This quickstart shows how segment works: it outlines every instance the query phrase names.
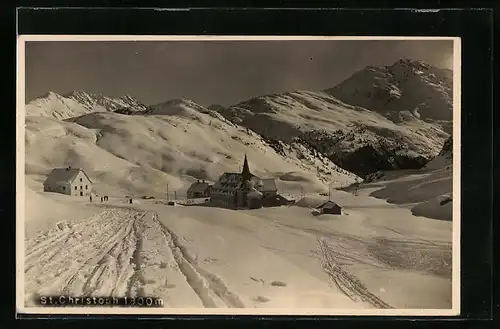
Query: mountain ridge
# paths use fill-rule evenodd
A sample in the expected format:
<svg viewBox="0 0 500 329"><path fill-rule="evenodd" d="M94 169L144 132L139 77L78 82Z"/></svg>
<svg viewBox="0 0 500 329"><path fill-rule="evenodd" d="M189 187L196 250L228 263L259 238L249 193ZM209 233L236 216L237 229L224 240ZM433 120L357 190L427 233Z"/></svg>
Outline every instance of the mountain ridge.
<svg viewBox="0 0 500 329"><path fill-rule="evenodd" d="M392 90L393 95L406 94L410 104L398 111L381 111L377 109L378 103L369 104L361 102L350 104L332 94L331 89L327 89L331 91L297 91L259 96L229 107L219 105L203 106L189 99L172 99L153 105L146 105L129 95L114 98L95 93L88 93L78 90L62 95L49 92L45 98L38 98L27 105L27 116L40 115L52 117L58 120L77 122L76 118L96 112L105 112L123 115L156 116L173 116L195 121L222 126L244 127L248 132L254 132L259 135L277 152L284 154L286 149L306 149L315 154L321 154L345 170L362 177L381 170L404 169L411 169L423 167L439 153L444 142L450 135L451 121L442 118L438 120L420 115L419 110L403 110L414 105L416 97L422 99L420 91L414 97L409 93L414 89ZM427 71L426 77L431 76L434 80L432 88L448 84L451 73L445 70L437 69L440 74L433 73L436 69L421 61L401 60L389 66L369 67L356 73L350 78L339 84L338 91L343 91L345 83L362 72L367 72L392 70L390 79L394 78L394 72L405 72L410 69L409 79L415 79L424 84L428 79L420 78L422 69ZM389 82L378 79L378 87L390 87ZM368 73L369 80L377 75Z"/></svg>
<svg viewBox="0 0 500 329"><path fill-rule="evenodd" d="M135 97L128 95L123 95L119 97L110 97L97 93L90 93L80 90L74 90L68 93L60 94L50 91L43 95L29 102L25 106L26 112L26 116L34 116L39 115L51 117L62 120L94 112L108 112L128 110L130 112L139 112L147 110L148 106L138 101Z"/></svg>

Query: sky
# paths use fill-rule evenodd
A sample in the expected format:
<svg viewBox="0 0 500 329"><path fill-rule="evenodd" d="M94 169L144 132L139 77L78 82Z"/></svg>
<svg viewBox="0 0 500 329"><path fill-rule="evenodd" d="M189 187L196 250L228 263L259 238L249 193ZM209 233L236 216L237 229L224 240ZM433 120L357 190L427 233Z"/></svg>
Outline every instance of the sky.
<svg viewBox="0 0 500 329"><path fill-rule="evenodd" d="M128 94L147 104L157 104L171 99L186 98L205 106L216 104L228 106L259 96L297 90L319 91L332 87L368 65L389 65L402 58L420 60L441 68L452 68L453 54L453 41L428 40L416 41L327 40L323 41L306 40L302 41L27 41L25 48L25 82L26 102L50 91L63 94L76 90L116 97Z"/></svg>

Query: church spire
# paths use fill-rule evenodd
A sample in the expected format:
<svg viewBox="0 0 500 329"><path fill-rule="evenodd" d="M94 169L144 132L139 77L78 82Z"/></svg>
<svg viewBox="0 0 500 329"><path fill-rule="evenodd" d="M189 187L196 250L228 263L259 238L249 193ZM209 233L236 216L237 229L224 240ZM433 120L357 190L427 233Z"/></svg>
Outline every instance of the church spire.
<svg viewBox="0 0 500 329"><path fill-rule="evenodd" d="M245 154L243 167L242 172L242 178L243 182L247 182L250 181L251 177L251 175L248 163L246 154Z"/></svg>

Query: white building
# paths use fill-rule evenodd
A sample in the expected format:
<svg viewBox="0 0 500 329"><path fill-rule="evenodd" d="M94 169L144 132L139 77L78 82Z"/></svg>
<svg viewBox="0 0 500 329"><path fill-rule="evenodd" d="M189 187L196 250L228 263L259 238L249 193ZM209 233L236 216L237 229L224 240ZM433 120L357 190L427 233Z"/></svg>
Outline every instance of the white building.
<svg viewBox="0 0 500 329"><path fill-rule="evenodd" d="M85 172L80 168L73 168L69 167L67 168L56 168L52 170L43 184L45 192L53 192L75 196L89 196L92 191L92 182Z"/></svg>

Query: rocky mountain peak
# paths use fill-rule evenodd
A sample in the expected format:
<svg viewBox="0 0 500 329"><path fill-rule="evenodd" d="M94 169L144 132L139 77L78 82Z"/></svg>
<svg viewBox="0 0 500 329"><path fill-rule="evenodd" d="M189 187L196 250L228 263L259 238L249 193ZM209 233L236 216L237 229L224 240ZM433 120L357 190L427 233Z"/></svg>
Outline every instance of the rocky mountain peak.
<svg viewBox="0 0 500 329"><path fill-rule="evenodd" d="M368 109L386 115L390 118L395 117L394 113L403 112L409 113L418 119L444 120L451 121L453 116L452 109L452 71L435 67L419 60L401 59L388 66L370 66L357 72L336 86L325 91L343 102Z"/></svg>

